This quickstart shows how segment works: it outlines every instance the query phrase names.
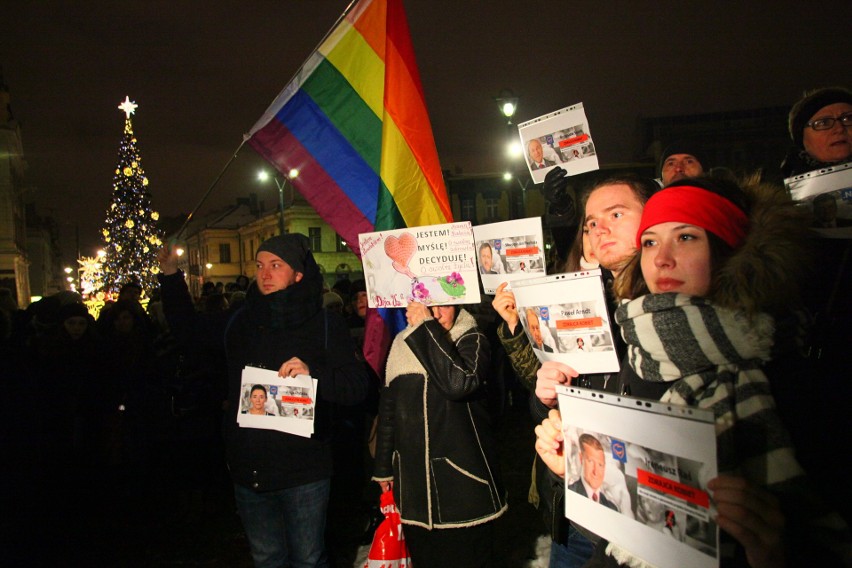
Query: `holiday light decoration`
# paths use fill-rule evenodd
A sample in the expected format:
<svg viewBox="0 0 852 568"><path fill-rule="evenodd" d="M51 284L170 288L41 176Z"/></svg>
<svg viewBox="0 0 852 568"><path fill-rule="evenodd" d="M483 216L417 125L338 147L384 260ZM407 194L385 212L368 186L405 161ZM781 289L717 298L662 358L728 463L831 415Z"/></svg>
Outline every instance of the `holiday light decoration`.
<svg viewBox="0 0 852 568"><path fill-rule="evenodd" d="M117 107L126 113L125 125L113 181L112 202L107 210L103 231L105 255L102 260L103 288L107 294L116 294L123 285L129 282L139 283L146 292L157 285L155 275L158 270L155 247L162 243L160 231L156 225L159 214L152 210L152 201L133 130L131 117L139 106L128 97Z"/></svg>

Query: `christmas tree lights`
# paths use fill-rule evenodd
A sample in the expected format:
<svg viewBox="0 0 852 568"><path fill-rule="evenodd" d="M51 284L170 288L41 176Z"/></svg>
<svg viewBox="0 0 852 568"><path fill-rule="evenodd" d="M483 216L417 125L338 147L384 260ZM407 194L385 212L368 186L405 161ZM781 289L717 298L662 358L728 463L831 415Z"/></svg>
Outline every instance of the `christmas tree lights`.
<svg viewBox="0 0 852 568"><path fill-rule="evenodd" d="M139 106L127 98L118 108L126 113L124 130L113 180L112 202L107 210L102 234L104 242L103 277L104 291L115 296L124 284L131 282L140 283L145 293L156 287L156 274L159 269L155 254L162 244L162 235L157 225L159 214L152 209L152 201L148 186L148 180L144 173L132 126L131 116Z"/></svg>

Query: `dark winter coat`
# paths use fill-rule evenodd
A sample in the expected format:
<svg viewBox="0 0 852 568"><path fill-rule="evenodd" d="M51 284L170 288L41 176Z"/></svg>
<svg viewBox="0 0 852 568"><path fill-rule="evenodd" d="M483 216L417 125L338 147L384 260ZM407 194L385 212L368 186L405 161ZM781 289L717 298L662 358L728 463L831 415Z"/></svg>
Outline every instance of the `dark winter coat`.
<svg viewBox="0 0 852 568"><path fill-rule="evenodd" d="M234 482L261 492L288 488L332 477L332 463L330 443L331 403L356 404L363 400L368 386L366 373L355 357L355 350L346 324L339 315L325 312L321 307L321 276L312 270L299 283L265 296L253 285L248 291L245 305L226 321L219 313L207 318L193 312L189 295L181 273L160 277L164 307L171 326L175 327L174 315L181 314L196 321L192 326L206 336L217 336L225 343L228 365L228 408L225 415L223 432L229 469ZM291 357L297 357L306 363L312 377L318 380L315 434L310 438L269 430L240 427L237 423L241 389L241 372L246 365L276 370Z"/></svg>
<svg viewBox="0 0 852 568"><path fill-rule="evenodd" d="M432 318L399 333L392 346L387 365L387 385L381 394L374 481L394 481L394 494L403 522L431 529L456 528L476 525L500 517L507 509L506 494L500 479L486 389L487 375L490 364L488 344L471 315L462 309L449 333Z"/></svg>

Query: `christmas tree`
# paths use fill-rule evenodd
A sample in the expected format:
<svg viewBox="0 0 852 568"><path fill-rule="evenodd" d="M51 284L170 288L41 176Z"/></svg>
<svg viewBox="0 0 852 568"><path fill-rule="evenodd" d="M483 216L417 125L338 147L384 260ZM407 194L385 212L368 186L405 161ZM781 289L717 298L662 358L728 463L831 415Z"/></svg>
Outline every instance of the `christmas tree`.
<svg viewBox="0 0 852 568"><path fill-rule="evenodd" d="M115 295L125 283L134 282L140 284L145 292L149 292L156 284L155 274L159 271L155 254L162 243L161 234L156 224L159 214L152 209L151 197L133 131L131 117L138 106L127 97L118 108L126 113L124 132L119 151L118 164L114 174L112 201L107 211L103 231L105 255L103 265L104 291Z"/></svg>

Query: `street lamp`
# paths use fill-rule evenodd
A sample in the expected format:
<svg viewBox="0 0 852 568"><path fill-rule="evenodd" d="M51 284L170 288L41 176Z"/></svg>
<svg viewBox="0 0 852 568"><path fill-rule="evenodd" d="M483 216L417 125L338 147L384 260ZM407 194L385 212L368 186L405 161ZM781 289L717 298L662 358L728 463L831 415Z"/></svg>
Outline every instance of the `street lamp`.
<svg viewBox="0 0 852 568"><path fill-rule="evenodd" d="M517 111L518 97L509 89L503 89L495 100L497 103L501 113L507 119L507 126L512 126L512 119Z"/></svg>
<svg viewBox="0 0 852 568"><path fill-rule="evenodd" d="M299 175L299 171L294 168L289 171L287 176L281 182L277 176L270 176L269 173L264 170L258 171L258 179L262 182L268 181L271 177L274 181L278 189L279 195L279 211L280 217L279 221L280 234L285 234L285 222L284 213L285 209L284 198L284 190L289 180L293 179Z"/></svg>

